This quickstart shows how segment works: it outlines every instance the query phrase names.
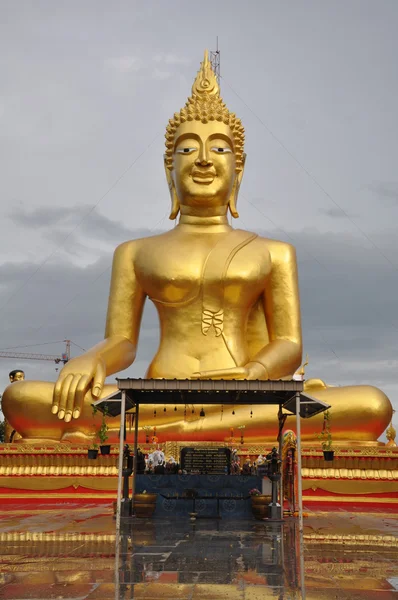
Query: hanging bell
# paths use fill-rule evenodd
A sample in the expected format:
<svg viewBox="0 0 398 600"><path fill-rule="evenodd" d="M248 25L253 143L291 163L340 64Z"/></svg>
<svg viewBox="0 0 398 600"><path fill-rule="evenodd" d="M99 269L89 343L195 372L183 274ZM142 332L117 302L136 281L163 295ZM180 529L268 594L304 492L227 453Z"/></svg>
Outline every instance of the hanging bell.
<svg viewBox="0 0 398 600"><path fill-rule="evenodd" d="M205 412L203 408L203 406L200 412L200 417L205 417Z"/></svg>

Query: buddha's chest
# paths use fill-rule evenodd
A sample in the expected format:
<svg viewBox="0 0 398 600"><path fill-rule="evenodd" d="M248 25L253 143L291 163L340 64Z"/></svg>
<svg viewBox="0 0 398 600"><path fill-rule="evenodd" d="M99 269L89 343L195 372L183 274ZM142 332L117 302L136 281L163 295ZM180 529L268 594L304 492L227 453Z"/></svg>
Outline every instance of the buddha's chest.
<svg viewBox="0 0 398 600"><path fill-rule="evenodd" d="M269 255L264 247L262 252L257 241L253 241L242 248L234 248L229 252L222 248L216 239L210 237L202 239L192 236L192 238L166 239L164 244L159 244L148 249L144 247L137 257L135 268L137 277L146 293L151 299L167 304L176 304L189 302L200 295L215 299L216 304L222 297L228 305L243 304L255 299L264 288L271 266Z"/></svg>

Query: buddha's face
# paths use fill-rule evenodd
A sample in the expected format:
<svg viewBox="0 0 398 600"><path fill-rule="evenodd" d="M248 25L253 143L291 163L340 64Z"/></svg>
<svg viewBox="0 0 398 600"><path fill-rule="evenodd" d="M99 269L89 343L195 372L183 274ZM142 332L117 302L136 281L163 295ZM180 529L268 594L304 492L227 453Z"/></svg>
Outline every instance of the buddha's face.
<svg viewBox="0 0 398 600"><path fill-rule="evenodd" d="M21 381L25 379L25 376L23 371L17 371L14 375L10 376L10 382Z"/></svg>
<svg viewBox="0 0 398 600"><path fill-rule="evenodd" d="M222 123L213 121L207 124L196 121L190 121L179 125L175 135L175 143L173 155L173 169L171 175L172 182L180 205L199 207L210 207L226 206L229 201L236 177L235 167L236 163L233 138L230 127Z"/></svg>

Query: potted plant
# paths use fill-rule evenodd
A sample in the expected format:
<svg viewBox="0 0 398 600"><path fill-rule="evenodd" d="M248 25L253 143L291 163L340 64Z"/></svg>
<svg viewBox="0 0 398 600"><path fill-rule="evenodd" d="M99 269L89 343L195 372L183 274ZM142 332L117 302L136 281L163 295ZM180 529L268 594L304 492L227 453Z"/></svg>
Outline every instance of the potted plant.
<svg viewBox="0 0 398 600"><path fill-rule="evenodd" d="M98 431L98 437L100 444L100 449L101 455L109 455L111 447L110 444L104 444L108 439L108 430L109 428L106 422L106 418L109 414L107 405L106 404L102 413L102 420L100 428Z"/></svg>
<svg viewBox="0 0 398 600"><path fill-rule="evenodd" d="M111 446L105 443L108 438L108 426L106 422L106 418L108 414L108 409L106 404L102 413L102 419L101 424L99 428L96 432L96 438L100 444L99 448L100 448L101 455L109 455ZM88 450L88 458L92 459L96 459L98 455L98 444L94 442ZM93 405L92 409L93 419L98 412L98 408L94 405Z"/></svg>
<svg viewBox="0 0 398 600"><path fill-rule="evenodd" d="M94 442L88 450L88 459L97 459L98 453L98 445L95 443Z"/></svg>
<svg viewBox="0 0 398 600"><path fill-rule="evenodd" d="M323 451L325 461L333 461L334 457L334 451L332 447L332 440L331 425L330 427L331 419L330 412L328 409L324 414L323 428L321 433L316 436L320 439Z"/></svg>
<svg viewBox="0 0 398 600"><path fill-rule="evenodd" d="M249 491L249 495L251 499L252 510L255 518L259 520L263 519L263 518L267 517L268 506L271 501L271 495L265 495L260 492L261 491L256 488Z"/></svg>

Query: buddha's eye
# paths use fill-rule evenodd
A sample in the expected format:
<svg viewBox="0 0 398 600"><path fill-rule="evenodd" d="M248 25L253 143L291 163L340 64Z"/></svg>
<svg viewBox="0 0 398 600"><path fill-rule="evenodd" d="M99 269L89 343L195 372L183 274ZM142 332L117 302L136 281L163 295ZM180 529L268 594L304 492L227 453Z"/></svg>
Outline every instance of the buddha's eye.
<svg viewBox="0 0 398 600"><path fill-rule="evenodd" d="M211 150L219 154L228 153L232 153L232 151L230 148L226 147L212 147Z"/></svg>
<svg viewBox="0 0 398 600"><path fill-rule="evenodd" d="M198 149L194 147L186 147L184 148L179 148L175 151L178 153L183 154L190 154Z"/></svg>

